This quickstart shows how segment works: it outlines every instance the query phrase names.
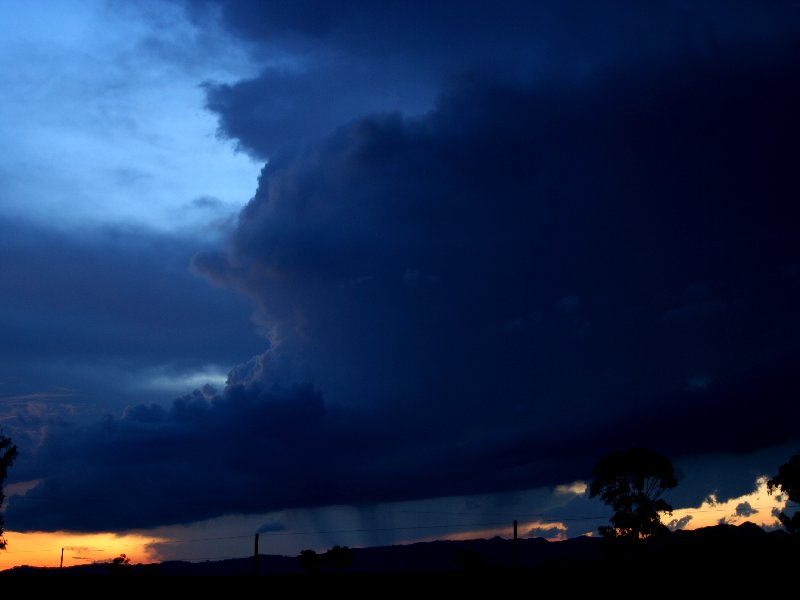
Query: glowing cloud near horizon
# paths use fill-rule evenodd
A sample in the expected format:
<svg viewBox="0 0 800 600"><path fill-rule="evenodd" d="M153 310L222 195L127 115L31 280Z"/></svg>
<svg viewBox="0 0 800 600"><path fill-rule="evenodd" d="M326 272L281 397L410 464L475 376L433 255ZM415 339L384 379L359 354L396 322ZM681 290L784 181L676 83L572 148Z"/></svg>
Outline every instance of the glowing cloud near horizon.
<svg viewBox="0 0 800 600"><path fill-rule="evenodd" d="M588 487L587 483L583 481L576 481L569 484L565 484L556 486L554 491L556 495L561 495L572 494L580 496L585 494Z"/></svg>
<svg viewBox="0 0 800 600"><path fill-rule="evenodd" d="M714 493L709 494L705 501L695 508L678 508L674 510L672 516L662 519L673 529L694 529L721 524L739 525L747 521L754 523L765 529L774 529L779 528L780 524L776 516L777 512L785 509L787 501L786 496L779 493L770 495L767 491L767 476L760 476L755 482L755 490L749 494L730 499L720 503ZM747 510L742 510L742 506L746 506Z"/></svg>

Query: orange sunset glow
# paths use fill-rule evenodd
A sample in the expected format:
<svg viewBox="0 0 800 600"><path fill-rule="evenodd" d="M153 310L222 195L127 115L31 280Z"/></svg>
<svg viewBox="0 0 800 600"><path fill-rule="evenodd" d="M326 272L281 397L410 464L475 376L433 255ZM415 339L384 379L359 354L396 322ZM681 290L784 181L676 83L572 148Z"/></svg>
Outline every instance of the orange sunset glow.
<svg viewBox="0 0 800 600"><path fill-rule="evenodd" d="M678 522L682 519L689 519L681 529L693 529L716 525L722 522L733 525L739 525L747 521L751 522L768 529L780 526L777 518L773 512L783 510L786 505L786 496L779 493L770 495L767 491L767 476L762 476L756 480L756 489L752 493L720 502L713 493L697 508L682 508L674 510L671 517L666 516L661 520L666 523Z"/></svg>
<svg viewBox="0 0 800 600"><path fill-rule="evenodd" d="M63 567L99 562L108 562L123 553L135 563L147 563L155 561L154 554L148 548L149 544L161 542L161 539L135 534L93 533L43 532L21 533L7 530L5 537L8 544L6 551L0 553L0 570L22 565L45 567L56 567L60 565L62 547L63 549Z"/></svg>

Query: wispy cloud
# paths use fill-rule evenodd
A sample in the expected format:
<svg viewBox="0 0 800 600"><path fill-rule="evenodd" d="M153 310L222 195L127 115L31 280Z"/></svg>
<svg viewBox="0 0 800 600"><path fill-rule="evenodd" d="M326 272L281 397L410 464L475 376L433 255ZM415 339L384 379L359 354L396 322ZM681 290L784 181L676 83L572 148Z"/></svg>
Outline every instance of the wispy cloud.
<svg viewBox="0 0 800 600"><path fill-rule="evenodd" d="M25 404L29 402L55 400L74 397L79 395L78 392L70 391L59 391L57 392L39 392L17 395L0 396L0 403L11 404Z"/></svg>

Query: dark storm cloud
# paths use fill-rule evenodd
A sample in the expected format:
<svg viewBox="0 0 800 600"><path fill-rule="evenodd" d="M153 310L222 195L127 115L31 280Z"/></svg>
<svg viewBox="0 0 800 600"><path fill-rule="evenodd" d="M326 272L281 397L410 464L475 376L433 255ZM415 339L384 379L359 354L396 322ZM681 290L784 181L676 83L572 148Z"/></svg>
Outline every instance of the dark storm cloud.
<svg viewBox="0 0 800 600"><path fill-rule="evenodd" d="M120 409L132 399L114 370L136 377L143 369L157 366L174 377L209 364L232 365L265 345L253 335L247 304L228 292L211 288L188 271L190 256L197 248L197 242L129 229L65 233L16 221L4 220L0 223L0 255L4 257L0 269L0 396L50 392L67 385L78 403L102 400L110 407L118 399Z"/></svg>
<svg viewBox="0 0 800 600"><path fill-rule="evenodd" d="M210 388L182 397L167 410L156 404L131 406L121 419L109 418L92 426L54 431L40 456L41 466L54 465L43 473L48 479L23 498L14 500L7 512L16 529L104 530L111 528L143 527L200 518L250 506L269 493L292 488L285 463L271 462L272 466L264 471L264 457L282 453L292 458L292 463L318 473L321 486L329 476L317 470L315 452L325 410L319 394L309 387L292 390L259 391L230 387L221 398Z"/></svg>
<svg viewBox="0 0 800 600"><path fill-rule="evenodd" d="M693 519L693 515L687 515L679 519L673 519L667 523L668 528L672 530L677 530L684 529L689 523Z"/></svg>
<svg viewBox="0 0 800 600"><path fill-rule="evenodd" d="M528 489L590 478L593 463L612 448L650 446L681 463L701 453L745 453L797 440L800 279L796 205L800 87L800 54L794 42L759 43L729 34L715 50L658 54L658 60L626 61L582 77L529 81L521 75L488 77L484 68L454 79L430 113L412 118L391 112L360 118L324 136L325 120L311 114L318 143L282 145L292 136L289 130L277 136L238 100L270 110L276 99L219 88L208 92L226 133L261 155L270 155L254 197L241 213L228 253L200 252L193 270L253 298L271 349L232 370L225 390L198 392L167 409L143 404L79 432L56 430L26 471L44 483L10 505L6 521L16 529L106 529L184 522L220 514L339 503L360 503ZM244 12L246 4L231 4L225 14L244 34L261 40L261 26L284 29L310 47L353 31L336 14L311 22L299 8L272 22ZM683 497L699 501L713 487L734 494L752 489L753 473L713 472ZM411 31L400 22L398 40ZM69 505L46 500L72 498Z"/></svg>
<svg viewBox="0 0 800 600"><path fill-rule="evenodd" d="M443 83L466 72L512 82L557 79L579 79L621 64L631 64L689 53L714 54L723 45L798 29L800 17L789 3L676 2L647 3L623 1L608 3L577 1L436 2L423 4L410 2L254 2L222 0L188 5L192 14L202 13L201 6L219 6L226 27L249 43L267 65L258 77L230 84L207 83L209 107L220 116L220 134L236 139L242 148L261 158L271 156L283 146L317 140L340 123L368 113L395 110L416 114L430 108Z"/></svg>
<svg viewBox="0 0 800 600"><path fill-rule="evenodd" d="M421 489L439 497L454 489L477 491L474 479L496 478L503 465L484 461L478 465L468 448L452 448L430 432L412 430L409 416L367 414L326 406L319 391L310 386L279 387L254 379L237 379L233 373L224 391L218 394L210 386L176 400L169 410L155 404L131 406L120 419L109 417L92 425L77 427L69 423L51 424L51 432L34 465L23 465L22 478L43 478L41 483L22 497L15 497L6 511L6 522L15 530L114 530L189 522L226 513L251 512L294 506L316 506L334 503L372 503L381 500L415 498ZM274 523L263 526L274 531L278 525ZM514 487L509 478L505 487Z"/></svg>
<svg viewBox="0 0 800 600"><path fill-rule="evenodd" d="M551 538L556 536L560 533L564 533L562 529L556 526L551 527L535 527L530 529L527 533L527 537L538 537Z"/></svg>
<svg viewBox="0 0 800 600"><path fill-rule="evenodd" d="M749 502L743 502L736 505L735 511L735 515L741 517L748 517L758 513L759 511L751 506Z"/></svg>
<svg viewBox="0 0 800 600"><path fill-rule="evenodd" d="M297 145L315 140L338 124L347 121L385 105L415 109L422 108L422 101L416 98L414 88L407 92L393 91L392 75L383 70L375 72L360 72L348 64L328 66L324 69L309 66L300 72L290 69L267 70L258 77L229 84L206 83L207 107L220 116L219 131L224 137L236 138L239 148L261 159L268 158L285 145Z"/></svg>
<svg viewBox="0 0 800 600"><path fill-rule="evenodd" d="M600 4L589 0L478 0L467 3L451 0L427 3L386 0L377 3L369 0L347 0L333 4L318 0L300 0L290 3L266 0L210 0L188 4L190 12L197 15L210 6L220 7L223 21L231 31L254 44L266 56L269 49L282 49L285 55L320 61L343 55L352 61L382 60L391 67L393 60L418 64L420 69L450 70L471 66L502 68L507 71L527 65L526 75L543 66L553 69L556 63L587 67L645 59L687 51L714 49L717 45L751 40L792 31L800 22L794 0L761 3L712 0L697 2L670 0L647 6L633 0L616 0Z"/></svg>
<svg viewBox="0 0 800 600"><path fill-rule="evenodd" d="M791 44L738 47L719 55L624 68L588 83L524 87L471 78L442 96L434 113L417 119L388 114L358 120L309 150L279 154L264 168L255 198L242 213L229 257L199 255L194 268L249 293L261 306L283 377L315 382L332 403L417 407L421 428L434 428L453 444L489 445L475 456L520 472L534 472L536 484L586 476L592 460L607 449L634 444L652 445L675 457L713 451L741 453L796 438L798 322L794 308L800 288L792 267L800 261L794 230L797 151L792 142L800 127L793 107L800 98L797 47Z"/></svg>

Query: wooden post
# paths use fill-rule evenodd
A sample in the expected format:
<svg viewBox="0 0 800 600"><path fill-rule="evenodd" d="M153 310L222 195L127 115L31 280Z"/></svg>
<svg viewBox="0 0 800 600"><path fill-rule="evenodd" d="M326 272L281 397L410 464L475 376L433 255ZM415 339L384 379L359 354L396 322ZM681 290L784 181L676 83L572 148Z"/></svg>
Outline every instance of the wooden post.
<svg viewBox="0 0 800 600"><path fill-rule="evenodd" d="M254 549L253 568L253 575L256 576L258 575L259 546L259 535L257 532L255 535Z"/></svg>
<svg viewBox="0 0 800 600"><path fill-rule="evenodd" d="M513 530L512 553L512 565L514 569L518 568L519 559L518 550L518 523L516 519L513 522Z"/></svg>
<svg viewBox="0 0 800 600"><path fill-rule="evenodd" d="M61 569L63 569L63 561L64 549L62 546L61 551L60 568Z"/></svg>

